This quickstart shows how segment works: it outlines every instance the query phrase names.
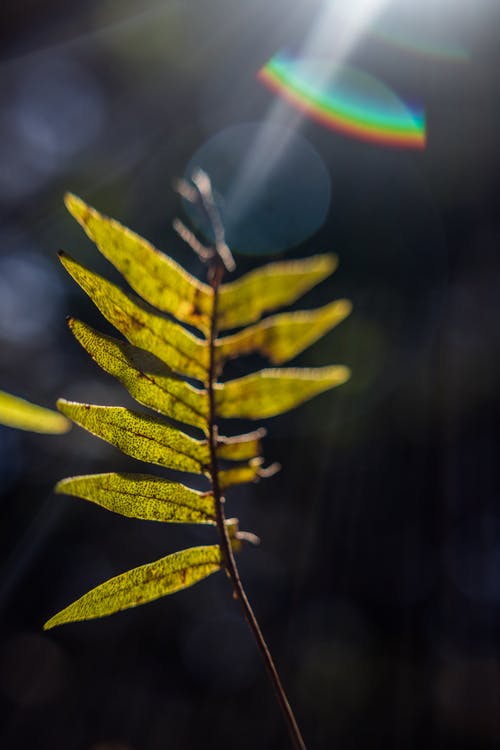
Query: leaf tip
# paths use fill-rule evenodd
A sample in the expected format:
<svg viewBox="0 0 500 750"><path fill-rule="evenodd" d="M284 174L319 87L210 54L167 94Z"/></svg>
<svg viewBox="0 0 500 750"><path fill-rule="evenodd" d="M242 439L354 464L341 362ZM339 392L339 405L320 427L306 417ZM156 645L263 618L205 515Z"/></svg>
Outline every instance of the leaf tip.
<svg viewBox="0 0 500 750"><path fill-rule="evenodd" d="M70 268L72 259L70 255L63 250L61 248L57 253L59 260L68 273Z"/></svg>
<svg viewBox="0 0 500 750"><path fill-rule="evenodd" d="M327 253L318 257L318 260L322 260L321 265L318 264L318 271L322 265L325 277L331 274L337 270L339 263L339 259L337 254L333 253Z"/></svg>
<svg viewBox="0 0 500 750"><path fill-rule="evenodd" d="M59 624L60 624L58 620L58 615L56 614L48 620L43 624L43 631L47 631L52 629L55 627Z"/></svg>
<svg viewBox="0 0 500 750"><path fill-rule="evenodd" d="M348 381L350 378L352 373L351 368L345 365L342 365L338 366L338 371L339 383L343 383Z"/></svg>
<svg viewBox="0 0 500 750"><path fill-rule="evenodd" d="M65 418L64 422L60 421L58 430L59 434L65 434L69 432L72 428L73 425L72 425L71 421Z"/></svg>
<svg viewBox="0 0 500 750"><path fill-rule="evenodd" d="M347 299L340 299L342 300L338 300L338 305L339 309L344 317L346 317L351 314L351 313L353 309L353 304L351 300Z"/></svg>
<svg viewBox="0 0 500 750"><path fill-rule="evenodd" d="M84 325L80 320L69 314L66 318L66 323L69 329L74 336L78 340L78 333Z"/></svg>
<svg viewBox="0 0 500 750"><path fill-rule="evenodd" d="M54 487L54 490L53 490L55 494L65 494L64 487L67 481L67 479L62 479L58 481Z"/></svg>
<svg viewBox="0 0 500 750"><path fill-rule="evenodd" d="M66 192L64 196L64 203L68 211L74 216L82 211L81 210L85 205L83 201L76 195L70 192Z"/></svg>

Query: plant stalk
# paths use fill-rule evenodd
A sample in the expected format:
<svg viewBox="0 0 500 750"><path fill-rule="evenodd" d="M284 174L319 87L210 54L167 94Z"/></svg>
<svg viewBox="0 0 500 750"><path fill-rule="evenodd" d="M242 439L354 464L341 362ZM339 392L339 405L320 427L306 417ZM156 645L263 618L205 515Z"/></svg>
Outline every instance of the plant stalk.
<svg viewBox="0 0 500 750"><path fill-rule="evenodd" d="M209 370L207 387L209 402L209 433L210 469L213 497L215 501L216 517L224 566L233 588L233 595L240 603L245 618L253 634L273 687L275 694L284 716L293 746L295 750L307 750L293 712L283 687L276 667L257 620L242 585L225 522L224 501L219 482L219 471L217 455L218 430L213 386L216 380L215 343L217 332L218 293L224 271L224 267L219 255L215 253L211 260L210 267L211 283L214 295L209 337Z"/></svg>

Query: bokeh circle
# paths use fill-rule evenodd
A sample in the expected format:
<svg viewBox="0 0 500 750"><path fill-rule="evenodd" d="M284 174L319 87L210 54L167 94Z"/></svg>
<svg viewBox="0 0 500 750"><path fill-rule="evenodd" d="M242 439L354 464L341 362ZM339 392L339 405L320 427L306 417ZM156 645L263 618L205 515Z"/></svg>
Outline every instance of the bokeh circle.
<svg viewBox="0 0 500 750"><path fill-rule="evenodd" d="M305 138L290 128L270 123L248 122L229 127L210 137L194 154L187 165L184 175L188 180L195 170L201 168L210 176L225 229L227 241L233 252L249 255L268 255L292 248L308 238L321 227L326 218L330 203L331 190L329 173L321 156ZM210 240L210 229L204 217L197 208L186 202L185 207L191 222Z"/></svg>

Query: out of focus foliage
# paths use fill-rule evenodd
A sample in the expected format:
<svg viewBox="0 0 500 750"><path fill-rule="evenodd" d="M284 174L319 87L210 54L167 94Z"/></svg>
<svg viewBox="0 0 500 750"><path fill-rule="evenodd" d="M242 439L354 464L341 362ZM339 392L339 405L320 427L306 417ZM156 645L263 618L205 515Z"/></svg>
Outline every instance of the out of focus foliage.
<svg viewBox="0 0 500 750"><path fill-rule="evenodd" d="M70 427L70 422L62 415L34 404L5 392L0 390L0 424L19 429L35 432L53 434L58 434L66 432Z"/></svg>

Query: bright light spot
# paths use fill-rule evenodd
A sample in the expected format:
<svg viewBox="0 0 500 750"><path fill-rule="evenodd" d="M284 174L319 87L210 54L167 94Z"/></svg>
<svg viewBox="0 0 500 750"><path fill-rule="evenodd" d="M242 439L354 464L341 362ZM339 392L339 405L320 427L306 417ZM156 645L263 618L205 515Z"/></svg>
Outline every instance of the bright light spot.
<svg viewBox="0 0 500 750"><path fill-rule="evenodd" d="M323 70L317 84L321 87L331 80L331 74L334 68L342 64L362 37L365 30L381 11L389 0L360 0L356 3L345 1L337 3L326 2L316 18L297 56L308 58L319 57L329 60L330 65ZM298 129L305 116L301 111L291 116L287 104L277 99L273 104L263 125L256 136L254 142L242 167L231 198L234 213L244 212L246 203L255 199L249 191L249 185L257 192L283 159L288 156L290 140ZM270 127L277 126L287 122L287 131L277 144L269 138ZM259 182L255 178L256 164L261 172Z"/></svg>
<svg viewBox="0 0 500 750"><path fill-rule="evenodd" d="M330 177L321 157L305 138L284 126L265 122L241 124L222 130L201 146L187 165L185 173L187 180L195 169L201 168L211 177L228 244L237 253L256 255L276 252L296 246L314 233L324 222L330 204ZM249 168L244 169L253 150L256 137L260 137L266 156L252 162ZM287 158L274 165L272 172L268 168L269 161L285 139L287 143ZM186 202L186 209L191 220L206 233L210 230L204 224L199 212ZM245 197L242 202L239 198L241 193ZM244 183L241 177L244 170Z"/></svg>

